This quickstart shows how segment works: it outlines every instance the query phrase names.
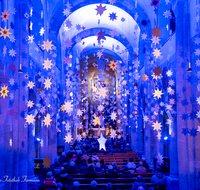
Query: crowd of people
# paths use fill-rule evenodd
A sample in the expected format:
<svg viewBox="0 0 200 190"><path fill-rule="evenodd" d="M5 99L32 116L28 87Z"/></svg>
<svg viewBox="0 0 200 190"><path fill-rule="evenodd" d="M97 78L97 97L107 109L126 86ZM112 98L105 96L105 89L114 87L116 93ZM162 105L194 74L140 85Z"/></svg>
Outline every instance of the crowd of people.
<svg viewBox="0 0 200 190"><path fill-rule="evenodd" d="M124 164L123 168L117 167L116 162L112 162L112 164L106 163L105 164L104 160L99 158L97 154L98 150L98 144L96 138L86 138L80 142L76 141L70 148L70 149L67 153L63 152L61 156L60 155L58 159L51 167L44 178L44 184L40 185L39 190L46 190L46 186L52 185L56 185L57 190L79 190L80 183L74 178L69 175L74 174L82 174L86 178L94 178L98 177L113 178L133 178L133 173L139 173L132 187L132 190L147 190L147 187L140 174L145 174L149 170L149 166L145 160L139 162L139 165L135 163L133 158L130 158L128 162ZM110 148L110 152L103 152L106 154L111 154L114 152L118 152L125 151L129 150L129 147L122 138L120 139L109 139L106 146ZM160 168L157 168L156 174L151 177L151 182L157 184L158 189L165 189L166 185L166 178L161 172ZM90 185L90 190L100 190L103 188L98 188L98 183L93 179ZM113 186L110 182L106 184L106 190L113 190ZM92 153L89 157L88 153Z"/></svg>

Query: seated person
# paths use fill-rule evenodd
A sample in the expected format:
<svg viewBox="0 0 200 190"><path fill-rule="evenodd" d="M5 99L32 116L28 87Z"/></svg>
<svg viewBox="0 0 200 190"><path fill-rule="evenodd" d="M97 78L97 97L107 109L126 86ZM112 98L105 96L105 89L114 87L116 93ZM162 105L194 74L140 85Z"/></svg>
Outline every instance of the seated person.
<svg viewBox="0 0 200 190"><path fill-rule="evenodd" d="M148 171L149 167L148 163L146 163L146 159L144 158L142 159L143 165Z"/></svg>
<svg viewBox="0 0 200 190"><path fill-rule="evenodd" d="M85 177L88 178L95 178L96 176L96 171L95 173L93 165L91 165L88 167L88 171L85 173Z"/></svg>
<svg viewBox="0 0 200 190"><path fill-rule="evenodd" d="M119 176L122 178L132 178L133 177L131 173L126 166L123 168L123 171L121 175Z"/></svg>
<svg viewBox="0 0 200 190"><path fill-rule="evenodd" d="M73 183L74 181L72 177L69 177L67 182L67 186L66 184L65 186L67 190L72 190Z"/></svg>
<svg viewBox="0 0 200 190"><path fill-rule="evenodd" d="M104 160L102 159L100 160L101 168L103 168L105 171L107 168L105 164L104 165Z"/></svg>
<svg viewBox="0 0 200 190"><path fill-rule="evenodd" d="M131 173L131 174L135 173L135 167L134 169L131 163L129 163L128 162L127 167Z"/></svg>
<svg viewBox="0 0 200 190"><path fill-rule="evenodd" d="M61 167L60 163L56 161L53 166L53 175L56 176L60 171Z"/></svg>
<svg viewBox="0 0 200 190"><path fill-rule="evenodd" d="M110 183L107 183L106 188L106 190L113 190L113 188L112 183L108 182Z"/></svg>
<svg viewBox="0 0 200 190"><path fill-rule="evenodd" d="M143 180L142 176L138 175L134 183L133 182L132 190L138 190L139 187L142 187L146 190L147 190L147 187L144 181Z"/></svg>
<svg viewBox="0 0 200 190"><path fill-rule="evenodd" d="M62 163L64 158L66 158L66 156L65 152L62 152L62 154L59 159L59 162Z"/></svg>
<svg viewBox="0 0 200 190"><path fill-rule="evenodd" d="M88 154L86 153L85 152L82 156L82 160L88 160L89 158Z"/></svg>
<svg viewBox="0 0 200 190"><path fill-rule="evenodd" d="M97 162L99 161L99 157L97 155L95 151L94 154L92 156L92 161Z"/></svg>
<svg viewBox="0 0 200 190"><path fill-rule="evenodd" d="M153 183L158 184L159 182L160 186L163 185L161 186L166 186L167 181L166 176L161 173L161 168L159 167L157 167L156 172L156 174L152 176L151 181Z"/></svg>
<svg viewBox="0 0 200 190"><path fill-rule="evenodd" d="M81 184L77 181L74 181L72 186L72 190L80 190L79 185Z"/></svg>
<svg viewBox="0 0 200 190"><path fill-rule="evenodd" d="M77 173L77 167L75 166L75 162L71 161L69 167L68 165L67 170L68 174L73 174Z"/></svg>
<svg viewBox="0 0 200 190"><path fill-rule="evenodd" d="M107 171L106 169L105 177L109 178L113 178L117 177L117 174L115 170L114 170L112 165L109 165Z"/></svg>
<svg viewBox="0 0 200 190"><path fill-rule="evenodd" d="M94 179L91 183L90 188L90 190L98 190L97 185L97 183Z"/></svg>
<svg viewBox="0 0 200 190"><path fill-rule="evenodd" d="M44 184L47 185L55 185L56 183L56 179L54 177L52 172L50 170L47 174L47 176L44 180Z"/></svg>
<svg viewBox="0 0 200 190"><path fill-rule="evenodd" d="M144 187L140 186L140 188L139 186L137 190L145 190Z"/></svg>
<svg viewBox="0 0 200 190"><path fill-rule="evenodd" d="M126 152L125 149L123 145L122 146L121 144L120 149L118 149L118 152L121 153L125 153Z"/></svg>
<svg viewBox="0 0 200 190"><path fill-rule="evenodd" d="M61 190L61 189L63 186L61 182L59 182L56 184L57 190Z"/></svg>
<svg viewBox="0 0 200 190"><path fill-rule="evenodd" d="M82 161L80 157L78 157L76 161L74 162L76 162L76 166L79 167L83 166L82 165Z"/></svg>
<svg viewBox="0 0 200 190"><path fill-rule="evenodd" d="M116 165L116 162L112 162L113 169L117 172L115 173L120 173L120 167L119 169Z"/></svg>
<svg viewBox="0 0 200 190"><path fill-rule="evenodd" d="M94 165L91 158L88 159L88 165L87 163L88 167L92 165L93 167Z"/></svg>
<svg viewBox="0 0 200 190"><path fill-rule="evenodd" d="M130 159L129 157L129 162L128 162L127 166L128 168L128 164L130 168L136 169L136 166L134 162L132 157Z"/></svg>
<svg viewBox="0 0 200 190"><path fill-rule="evenodd" d="M75 162L77 160L76 155L77 154L73 154L71 159L70 160L70 161L74 161Z"/></svg>
<svg viewBox="0 0 200 190"><path fill-rule="evenodd" d="M143 162L140 161L139 163L139 167L137 168L136 169L136 173L142 173L143 174L147 172L145 171L147 171L145 167L143 167Z"/></svg>
<svg viewBox="0 0 200 190"><path fill-rule="evenodd" d="M125 151L131 151L132 150L130 144L128 142L126 145Z"/></svg>
<svg viewBox="0 0 200 190"><path fill-rule="evenodd" d="M82 166L80 168L80 173L81 173L85 174L88 170L88 166L85 159L84 161L83 159L82 164Z"/></svg>
<svg viewBox="0 0 200 190"><path fill-rule="evenodd" d="M100 163L98 162L97 161L96 165L95 169L94 169L97 175L98 174L103 174L104 169L102 168L101 167Z"/></svg>

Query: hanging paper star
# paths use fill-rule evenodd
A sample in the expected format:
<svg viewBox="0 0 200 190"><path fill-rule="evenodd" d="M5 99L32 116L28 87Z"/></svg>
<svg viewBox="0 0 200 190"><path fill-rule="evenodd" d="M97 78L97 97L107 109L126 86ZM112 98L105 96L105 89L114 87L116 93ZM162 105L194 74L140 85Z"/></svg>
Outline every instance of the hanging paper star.
<svg viewBox="0 0 200 190"><path fill-rule="evenodd" d="M159 152L157 156L156 155L157 161L157 162L160 166L161 165L164 163L163 157Z"/></svg>
<svg viewBox="0 0 200 190"><path fill-rule="evenodd" d="M156 60L159 56L160 58L161 53L159 49L156 48L154 49L152 54L156 57Z"/></svg>
<svg viewBox="0 0 200 190"><path fill-rule="evenodd" d="M94 126L99 125L100 125L100 118L94 114L93 124Z"/></svg>
<svg viewBox="0 0 200 190"><path fill-rule="evenodd" d="M1 19L2 17L2 21L7 22L5 21L9 19L8 16L11 15L7 12L9 11L4 10L4 12L2 12Z"/></svg>
<svg viewBox="0 0 200 190"><path fill-rule="evenodd" d="M162 126L160 122L159 124L157 120L154 124L153 122L153 125L152 125L154 129L152 130L157 130L158 131L159 129L160 131Z"/></svg>
<svg viewBox="0 0 200 190"><path fill-rule="evenodd" d="M103 8L101 3L98 7L98 4L96 9L94 9L98 12L97 13L96 15L100 14L100 17L103 13L103 12L107 10L105 5L105 8L104 6Z"/></svg>
<svg viewBox="0 0 200 190"><path fill-rule="evenodd" d="M48 157L44 157L43 162L45 168L50 168L51 162L50 158Z"/></svg>
<svg viewBox="0 0 200 190"><path fill-rule="evenodd" d="M69 131L71 127L69 122L67 122L65 126L65 130L68 132Z"/></svg>
<svg viewBox="0 0 200 190"><path fill-rule="evenodd" d="M143 82L144 81L147 81L148 79L148 77L145 73L142 77Z"/></svg>
<svg viewBox="0 0 200 190"><path fill-rule="evenodd" d="M116 4L116 0L109 0L109 1L112 6L115 2Z"/></svg>
<svg viewBox="0 0 200 190"><path fill-rule="evenodd" d="M72 40L68 38L64 41L64 45L68 48L70 48L72 45Z"/></svg>
<svg viewBox="0 0 200 190"><path fill-rule="evenodd" d="M117 18L116 13L110 13L109 18L110 16L110 20L115 21L113 20L117 20Z"/></svg>
<svg viewBox="0 0 200 190"><path fill-rule="evenodd" d="M96 34L98 42L100 42L100 40L106 40L105 35L105 30L103 33L102 29L100 32Z"/></svg>
<svg viewBox="0 0 200 190"><path fill-rule="evenodd" d="M3 35L4 39L6 39L6 37L10 38L10 36L8 35L12 34L8 31L11 29L7 29L5 25L4 29L0 27L1 31L0 32L1 33L0 37L2 37Z"/></svg>
<svg viewBox="0 0 200 190"><path fill-rule="evenodd" d="M102 112L104 108L104 106L102 105L98 105L98 111Z"/></svg>
<svg viewBox="0 0 200 190"><path fill-rule="evenodd" d="M79 133L76 138L78 141L81 141L82 137Z"/></svg>
<svg viewBox="0 0 200 190"><path fill-rule="evenodd" d="M70 101L66 101L68 102L65 102L64 107L65 107L65 111L68 113L71 113L73 109L72 106L72 105Z"/></svg>
<svg viewBox="0 0 200 190"><path fill-rule="evenodd" d="M66 10L65 8L63 12L64 16L68 17L71 12L70 11L67 7Z"/></svg>
<svg viewBox="0 0 200 190"><path fill-rule="evenodd" d="M17 56L16 55L16 50L12 49L10 50L9 51L9 55L13 57Z"/></svg>
<svg viewBox="0 0 200 190"><path fill-rule="evenodd" d="M162 135L160 134L162 133L158 131L157 137L160 142Z"/></svg>
<svg viewBox="0 0 200 190"><path fill-rule="evenodd" d="M48 90L50 87L51 89L51 83L52 85L51 80L52 79L49 78L45 79L44 85L46 86L44 88Z"/></svg>
<svg viewBox="0 0 200 190"><path fill-rule="evenodd" d="M50 50L52 50L52 45L53 47L52 42L52 41L49 42L48 38L46 42L44 40L43 42L43 46L42 44L44 51L46 48L47 52Z"/></svg>
<svg viewBox="0 0 200 190"><path fill-rule="evenodd" d="M147 34L145 33L144 32L141 36L142 40L146 40L147 38Z"/></svg>
<svg viewBox="0 0 200 190"><path fill-rule="evenodd" d="M162 93L163 95L162 90L160 92L158 88L157 88L153 94L154 94L154 98L157 97L158 99L161 98Z"/></svg>
<svg viewBox="0 0 200 190"><path fill-rule="evenodd" d="M42 27L39 32L40 34L41 37L43 35L45 31L44 27Z"/></svg>
<svg viewBox="0 0 200 190"><path fill-rule="evenodd" d="M98 93L100 97L106 98L104 97L106 97L107 89L106 88L101 86L99 89Z"/></svg>
<svg viewBox="0 0 200 190"><path fill-rule="evenodd" d="M114 139L117 135L115 130L111 130L110 134L111 138L113 138Z"/></svg>
<svg viewBox="0 0 200 190"><path fill-rule="evenodd" d="M162 67L161 69L158 65L153 71L153 72L156 77L160 77L160 76L162 73Z"/></svg>
<svg viewBox="0 0 200 190"><path fill-rule="evenodd" d="M64 139L65 139L65 143L69 143L73 140L72 136L70 132L68 132Z"/></svg>
<svg viewBox="0 0 200 190"><path fill-rule="evenodd" d="M99 144L99 150L103 149L104 150L106 151L105 142L106 144L107 139L104 138L102 134L102 132L100 138L97 139Z"/></svg>
<svg viewBox="0 0 200 190"><path fill-rule="evenodd" d="M110 34L113 39L115 36L118 36L118 32L117 34L116 29L115 29L111 31L110 30Z"/></svg>
<svg viewBox="0 0 200 190"><path fill-rule="evenodd" d="M112 71L116 70L117 63L115 62L113 61L115 60L109 62L111 63L109 65L110 69L114 70Z"/></svg>
<svg viewBox="0 0 200 190"><path fill-rule="evenodd" d="M200 134L200 127L199 125L197 130Z"/></svg>
<svg viewBox="0 0 200 190"><path fill-rule="evenodd" d="M3 98L4 100L6 95L7 96L8 96L8 92L10 92L6 89L9 87L4 85L4 87L1 87L1 92L0 90L1 95Z"/></svg>
<svg viewBox="0 0 200 190"><path fill-rule="evenodd" d="M83 113L80 109L79 109L78 108L77 115L78 116L80 117Z"/></svg>
<svg viewBox="0 0 200 190"><path fill-rule="evenodd" d="M111 115L111 120L115 121L117 117L117 113L116 112L112 112Z"/></svg>
<svg viewBox="0 0 200 190"><path fill-rule="evenodd" d="M44 123L44 125L47 126L48 129L48 126L52 125L50 124L52 120L51 119L50 114L48 114L44 117L44 121L43 119Z"/></svg>
<svg viewBox="0 0 200 190"><path fill-rule="evenodd" d="M32 114L28 115L27 113L26 119L25 117L27 123L30 125L32 122L32 125L35 120L33 115Z"/></svg>
<svg viewBox="0 0 200 190"><path fill-rule="evenodd" d="M43 64L44 68L44 69L49 70L47 69L51 69L51 67L53 64L52 65L52 60L49 60L48 57L46 61L45 59Z"/></svg>
<svg viewBox="0 0 200 190"><path fill-rule="evenodd" d="M152 35L158 37L159 37L161 33L161 29L156 26L152 31Z"/></svg>
<svg viewBox="0 0 200 190"><path fill-rule="evenodd" d="M163 16L166 18L171 18L171 12L167 10L163 13Z"/></svg>
<svg viewBox="0 0 200 190"><path fill-rule="evenodd" d="M29 100L27 104L27 107L32 108L34 105L33 101Z"/></svg>
<svg viewBox="0 0 200 190"><path fill-rule="evenodd" d="M160 40L159 35L157 38L157 36L153 36L151 40L152 40L152 43L156 45L157 43L158 45Z"/></svg>

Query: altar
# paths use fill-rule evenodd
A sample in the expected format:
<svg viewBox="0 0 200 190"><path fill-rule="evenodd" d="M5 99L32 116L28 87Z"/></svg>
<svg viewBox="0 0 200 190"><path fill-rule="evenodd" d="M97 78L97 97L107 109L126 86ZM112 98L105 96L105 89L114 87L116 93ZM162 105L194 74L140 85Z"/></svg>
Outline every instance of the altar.
<svg viewBox="0 0 200 190"><path fill-rule="evenodd" d="M99 129L98 128L94 128L90 130L90 134L94 136L94 137L98 137L97 134L98 136L98 131ZM101 132L103 136L106 134L106 129L104 128L100 128L100 134Z"/></svg>

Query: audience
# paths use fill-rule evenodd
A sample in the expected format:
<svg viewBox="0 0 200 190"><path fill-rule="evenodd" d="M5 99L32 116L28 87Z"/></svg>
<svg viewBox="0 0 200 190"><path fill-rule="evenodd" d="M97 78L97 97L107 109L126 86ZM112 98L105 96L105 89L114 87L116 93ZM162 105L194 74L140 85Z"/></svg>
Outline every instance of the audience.
<svg viewBox="0 0 200 190"><path fill-rule="evenodd" d="M115 161L114 163L112 160L105 159L107 160L106 166L103 159L100 160L96 152L99 150L99 145L97 141L94 137L90 139L91 138L87 138L80 141L75 141L74 145L71 145L68 153L66 154L63 152L56 162L53 164L44 181L44 184L39 187L39 190L43 190L47 187L44 185L52 185L56 186L57 190L79 190L80 183L78 181L74 181L71 175L79 173L84 174L86 178L94 178L104 176L107 178L117 178L119 174L121 178L132 178L133 176L132 174L136 172L139 173L146 173L146 170L149 169L149 165L147 164L145 159L139 163L139 166L136 170L136 165L133 158L129 158L128 163L126 156L123 160L124 168L118 168ZM116 139L118 138L111 139L111 138L107 140L106 144L109 148L108 152L102 151L106 154L113 154L113 149L117 152L123 152L131 150L129 143L125 144L124 138ZM158 168L155 175L152 178L152 183L156 183L159 189L165 189L166 185L166 177L162 174ZM132 190L145 190L147 189L146 185L141 176L138 176L132 186ZM97 182L93 180L90 186L90 190L101 190L97 186ZM107 183L103 190L113 190L113 187L111 183ZM90 157L88 156L87 152L92 152L93 155Z"/></svg>
<svg viewBox="0 0 200 190"><path fill-rule="evenodd" d="M145 167L143 166L143 162L139 162L139 166L140 167L136 168L136 173L146 173L147 171Z"/></svg>
<svg viewBox="0 0 200 190"><path fill-rule="evenodd" d="M161 168L159 167L157 167L156 172L156 174L152 176L151 181L153 183L157 184L159 187L159 189L165 189L167 181L166 176L161 173Z"/></svg>
<svg viewBox="0 0 200 190"><path fill-rule="evenodd" d="M142 176L138 175L134 183L133 182L132 190L138 190L139 187L142 187L146 190L147 190L147 187L144 181L143 180Z"/></svg>

